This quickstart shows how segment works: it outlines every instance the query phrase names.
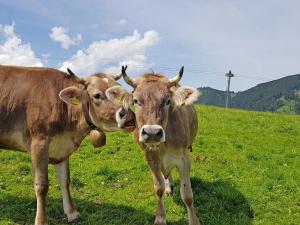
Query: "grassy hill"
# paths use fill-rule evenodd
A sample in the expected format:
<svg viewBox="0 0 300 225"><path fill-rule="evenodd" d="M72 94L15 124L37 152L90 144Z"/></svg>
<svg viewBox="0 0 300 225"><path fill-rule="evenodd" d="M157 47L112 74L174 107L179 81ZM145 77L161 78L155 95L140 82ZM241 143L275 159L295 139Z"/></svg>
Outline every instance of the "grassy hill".
<svg viewBox="0 0 300 225"><path fill-rule="evenodd" d="M196 140L190 157L192 162L191 174L194 193L196 210L201 217L204 225L269 225L286 225L299 224L300 218L300 117L258 112L250 112L239 110L228 110L220 108L203 106L197 106L199 117L200 132ZM152 179L142 153L130 134L118 132L108 135L108 143L105 147L98 149L93 149L88 140L83 142L79 151L71 157L72 194L77 207L83 215L81 224L102 225L147 225L153 223L156 203L152 185ZM10 151L0 151L0 224L33 224L35 211L35 200L30 169L30 161L28 155ZM50 187L48 197L48 214L50 218L50 224L67 224L63 211L59 189L56 180L53 166L49 166L50 174ZM165 204L167 211L167 218L170 225L178 225L187 224L186 217L186 210L180 199L177 170L174 175L177 184L174 196L165 198Z"/></svg>
<svg viewBox="0 0 300 225"><path fill-rule="evenodd" d="M231 97L230 106L233 108L237 108L250 110L278 112L288 114L300 114L300 75L293 75L291 76L287 76L280 79L260 84L243 92L231 93ZM225 98L226 92L210 88L200 88L200 90L203 94L199 100L199 103L210 105L221 106L223 107L225 103Z"/></svg>

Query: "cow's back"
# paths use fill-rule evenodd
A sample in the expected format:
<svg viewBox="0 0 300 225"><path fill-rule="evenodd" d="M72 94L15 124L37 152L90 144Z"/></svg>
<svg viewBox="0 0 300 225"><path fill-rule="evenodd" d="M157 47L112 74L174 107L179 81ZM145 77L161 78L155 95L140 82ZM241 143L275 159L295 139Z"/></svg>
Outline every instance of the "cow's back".
<svg viewBox="0 0 300 225"><path fill-rule="evenodd" d="M17 143L9 143L5 137L15 135L17 138L27 140L31 135L50 134L71 126L68 116L67 106L59 99L58 94L60 90L75 83L72 79L68 79L64 73L54 69L44 68L0 66L0 147L4 145L3 142L7 141L5 147L11 147L8 145L17 145Z"/></svg>

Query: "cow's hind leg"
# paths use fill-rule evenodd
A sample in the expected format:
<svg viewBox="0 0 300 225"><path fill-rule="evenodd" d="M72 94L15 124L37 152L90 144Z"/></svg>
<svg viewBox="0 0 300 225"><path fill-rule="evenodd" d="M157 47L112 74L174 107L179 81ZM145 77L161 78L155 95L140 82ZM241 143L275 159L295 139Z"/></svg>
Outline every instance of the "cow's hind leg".
<svg viewBox="0 0 300 225"><path fill-rule="evenodd" d="M165 178L165 192L166 196L172 196L174 187L174 184L173 179L171 174L171 172L166 180Z"/></svg>
<svg viewBox="0 0 300 225"><path fill-rule="evenodd" d="M193 204L193 196L190 179L190 162L189 158L187 154L185 154L180 163L178 166L181 182L181 187L180 189L181 197L187 208L188 212L188 217L189 225L200 225L199 219L196 215L195 210Z"/></svg>
<svg viewBox="0 0 300 225"><path fill-rule="evenodd" d="M42 138L33 138L31 143L31 147L30 151L34 178L34 185L37 202L35 225L43 225L47 224L46 207L46 198L48 190L48 141Z"/></svg>
<svg viewBox="0 0 300 225"><path fill-rule="evenodd" d="M64 211L68 218L68 221L71 222L79 218L80 218L80 213L74 208L70 193L69 187L70 181L69 163L68 159L58 164L56 164L56 168L57 176L62 195L63 201L63 205Z"/></svg>

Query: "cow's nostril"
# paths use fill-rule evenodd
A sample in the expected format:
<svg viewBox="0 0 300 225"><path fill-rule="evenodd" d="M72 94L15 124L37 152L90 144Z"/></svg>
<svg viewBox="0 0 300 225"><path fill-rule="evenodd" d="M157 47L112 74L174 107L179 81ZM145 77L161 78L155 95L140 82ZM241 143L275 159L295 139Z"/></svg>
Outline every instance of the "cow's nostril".
<svg viewBox="0 0 300 225"><path fill-rule="evenodd" d="M121 119L125 117L126 113L124 110L121 110L119 113L119 115Z"/></svg>
<svg viewBox="0 0 300 225"><path fill-rule="evenodd" d="M142 135L146 135L147 134L144 128L142 130Z"/></svg>
<svg viewBox="0 0 300 225"><path fill-rule="evenodd" d="M159 138L163 136L163 132L161 128L157 133L156 135L158 136L156 137L160 137Z"/></svg>

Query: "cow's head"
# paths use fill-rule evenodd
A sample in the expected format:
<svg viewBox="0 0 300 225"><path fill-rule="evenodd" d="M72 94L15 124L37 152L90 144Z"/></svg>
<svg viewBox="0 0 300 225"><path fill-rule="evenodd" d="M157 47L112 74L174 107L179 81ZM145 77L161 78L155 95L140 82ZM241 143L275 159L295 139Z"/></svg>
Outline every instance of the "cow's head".
<svg viewBox="0 0 300 225"><path fill-rule="evenodd" d="M122 89L120 85L116 82L122 75L121 73L115 76L112 76L101 73L94 74L85 78L80 78L76 77L72 71L68 70L69 72L78 82L83 83L84 88L80 88L75 86L68 87L64 89L59 93L59 97L68 104L81 106L83 111L83 115L87 110L85 117L89 117L89 118L94 125L104 131L112 131L122 129L126 131L133 131L135 127L135 118L134 114L130 109L126 109L122 106L121 102L115 101L110 101L107 97L110 87L118 87Z"/></svg>
<svg viewBox="0 0 300 225"><path fill-rule="evenodd" d="M131 85L134 89L131 95L131 101L135 108L135 113L138 132L139 137L139 141L145 144L158 144L166 141L165 131L167 126L169 113L171 110L175 110L176 108L191 104L198 99L199 93L196 89L188 87L180 87L179 82L182 77L184 68L182 67L178 75L171 79L169 79L164 76L157 74L146 74L136 79L130 78L126 73L125 66L122 70L123 77L127 84Z"/></svg>

